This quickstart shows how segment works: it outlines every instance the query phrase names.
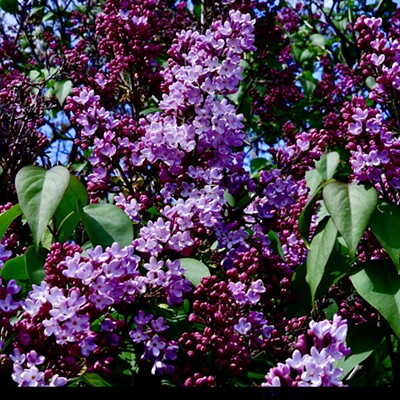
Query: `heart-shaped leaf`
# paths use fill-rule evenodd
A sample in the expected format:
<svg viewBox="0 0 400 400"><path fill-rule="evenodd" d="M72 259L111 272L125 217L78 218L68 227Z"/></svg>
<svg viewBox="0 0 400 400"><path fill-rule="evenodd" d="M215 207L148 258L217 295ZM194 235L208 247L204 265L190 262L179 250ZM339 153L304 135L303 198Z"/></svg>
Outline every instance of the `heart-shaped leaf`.
<svg viewBox="0 0 400 400"><path fill-rule="evenodd" d="M335 152L329 152L331 153L323 154L321 157L315 164L317 170L325 181L329 180L333 177L340 160L340 156L339 153Z"/></svg>
<svg viewBox="0 0 400 400"><path fill-rule="evenodd" d="M324 274L325 268L334 246L337 234L337 230L335 225L330 217L325 217L318 226L315 234L311 242L310 249L307 258L306 267L307 269L306 280L310 287L312 302L314 305L315 294L319 284Z"/></svg>
<svg viewBox="0 0 400 400"><path fill-rule="evenodd" d="M400 207L395 204L385 202L381 202L377 207L371 218L370 225L372 231L393 261L397 268L398 272L400 272L400 237L399 233L400 223Z"/></svg>
<svg viewBox="0 0 400 400"><path fill-rule="evenodd" d="M368 188L363 185L359 185L354 182L347 184L342 182L334 181L325 186L323 190L323 198L325 205L335 224L337 229L343 237L348 247L350 256L354 257L356 253L358 244L369 223L370 218L376 207L378 199L377 191L373 188Z"/></svg>
<svg viewBox="0 0 400 400"><path fill-rule="evenodd" d="M22 168L17 174L15 184L19 203L23 213L24 214L32 232L33 241L36 247L38 247L43 234L60 203L69 184L70 180L70 173L64 166L56 166L48 170L42 168L37 166L28 166Z"/></svg>
<svg viewBox="0 0 400 400"><path fill-rule="evenodd" d="M78 201L84 207L88 202L88 197L86 189L76 176L71 175L69 185L59 206L54 215L55 230L58 234L58 241L62 243L66 241L74 230L79 222L80 219L78 211Z"/></svg>
<svg viewBox="0 0 400 400"><path fill-rule="evenodd" d="M115 241L122 247L132 244L133 238L133 226L132 222L126 213L116 205L106 203L108 204L90 204L80 209L80 213L81 219L87 234L93 246L101 245L104 248L112 245Z"/></svg>
<svg viewBox="0 0 400 400"><path fill-rule="evenodd" d="M400 337L400 278L394 265L389 263L385 263L377 261L371 261L361 265L352 273L350 277L353 284L358 293L385 318L399 339Z"/></svg>
<svg viewBox="0 0 400 400"><path fill-rule="evenodd" d="M64 81L59 81L55 82L54 86L55 94L60 105L62 107L64 103L66 98L71 92L71 90L73 85L72 81L68 80Z"/></svg>

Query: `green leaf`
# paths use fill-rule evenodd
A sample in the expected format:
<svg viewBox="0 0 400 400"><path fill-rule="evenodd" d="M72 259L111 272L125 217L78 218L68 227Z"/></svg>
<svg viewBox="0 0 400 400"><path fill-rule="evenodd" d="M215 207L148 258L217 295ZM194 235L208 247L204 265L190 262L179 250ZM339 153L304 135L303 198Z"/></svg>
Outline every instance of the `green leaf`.
<svg viewBox="0 0 400 400"><path fill-rule="evenodd" d="M350 256L354 257L356 253L358 244L368 225L371 216L375 209L378 199L377 191L373 188L368 188L363 185L359 185L353 182L348 184L336 181L326 184L323 190L323 198L325 205L335 224L339 232L343 237L348 247Z"/></svg>
<svg viewBox="0 0 400 400"><path fill-rule="evenodd" d="M234 197L231 194L227 188L224 193L224 196L225 200L230 207L235 207L236 203L236 201Z"/></svg>
<svg viewBox="0 0 400 400"><path fill-rule="evenodd" d="M8 228L15 219L21 215L22 215L22 211L20 205L16 204L9 209L4 212L0 214L0 240L4 235Z"/></svg>
<svg viewBox="0 0 400 400"><path fill-rule="evenodd" d="M25 256L19 256L5 262L4 266L0 271L0 276L7 280L13 279L17 280L17 282L29 279L25 266L26 265L25 260Z"/></svg>
<svg viewBox="0 0 400 400"><path fill-rule="evenodd" d="M180 261L182 268L186 269L185 275L187 279L189 279L195 287L199 285L203 277L210 276L210 272L207 266L202 262L193 258L181 258Z"/></svg>
<svg viewBox="0 0 400 400"><path fill-rule="evenodd" d="M87 205L88 201L88 195L85 187L75 175L71 175L69 185L59 206L54 215L55 230L58 234L58 242L64 243L70 236L78 224L80 219L78 211L78 201L83 206Z"/></svg>
<svg viewBox="0 0 400 400"><path fill-rule="evenodd" d="M313 169L308 171L305 173L305 178L307 186L310 190L310 198L314 196L317 191L317 190L321 188L321 183L323 182L323 178L319 171L317 169Z"/></svg>
<svg viewBox="0 0 400 400"><path fill-rule="evenodd" d="M292 277L292 287L298 296L297 300L292 302L288 306L288 314L292 317L300 317L305 314L309 314L312 308L310 288L308 284L305 279L306 275L306 264L302 264L297 267Z"/></svg>
<svg viewBox="0 0 400 400"><path fill-rule="evenodd" d="M56 96L61 107L63 105L66 98L71 92L72 87L73 85L72 81L68 80L64 81L56 81L54 85L55 93Z"/></svg>
<svg viewBox="0 0 400 400"><path fill-rule="evenodd" d="M394 265L392 264L379 261L370 261L359 266L350 276L352 282L359 295L361 296L385 318L399 339L400 339L400 278Z"/></svg>
<svg viewBox="0 0 400 400"><path fill-rule="evenodd" d="M18 13L18 0L0 0L0 8L9 13L15 15Z"/></svg>
<svg viewBox="0 0 400 400"><path fill-rule="evenodd" d="M27 274L29 278L30 284L35 284L40 286L41 283L45 277L45 273L44 266L47 256L49 252L46 248L40 247L36 250L35 246L30 246L26 251L25 255L26 269Z"/></svg>
<svg viewBox="0 0 400 400"><path fill-rule="evenodd" d="M237 111L238 114L243 114L244 117L247 122L251 121L251 119L253 115L253 100L249 92L245 92L247 93L240 99L240 103L238 108Z"/></svg>
<svg viewBox="0 0 400 400"><path fill-rule="evenodd" d="M313 45L319 47L323 49L325 48L326 38L324 35L316 33L317 34L311 34L310 36L310 40L312 44Z"/></svg>
<svg viewBox="0 0 400 400"><path fill-rule="evenodd" d="M346 345L351 349L351 353L336 362L334 367L343 369L343 373L342 378L344 378L359 364L368 358L376 349L379 343L381 343L384 337L384 330L373 323L368 322L355 326L349 325L346 340Z"/></svg>
<svg viewBox="0 0 400 400"><path fill-rule="evenodd" d="M341 248L338 243L339 243L339 237L338 240L332 251L326 264L324 270L323 275L320 281L316 291L315 298L321 298L326 295L330 287L338 282L342 278L348 275L351 265L351 261L347 254L342 254L340 250Z"/></svg>
<svg viewBox="0 0 400 400"><path fill-rule="evenodd" d="M46 228L62 200L70 181L70 173L64 166L56 166L48 170L42 168L37 166L28 166L21 169L17 174L15 184L18 198L22 211L26 218L32 232L33 240L36 247L38 247L43 234Z"/></svg>
<svg viewBox="0 0 400 400"><path fill-rule="evenodd" d="M320 174L322 178L326 181L332 178L340 161L340 157L339 153L335 152L329 152L331 153L323 154L320 159L315 163L316 169Z"/></svg>
<svg viewBox="0 0 400 400"><path fill-rule="evenodd" d="M306 245L309 246L310 243L309 238L309 233L313 214L314 216L314 211L316 203L319 199L321 194L321 190L315 191L313 195L308 201L306 205L300 214L298 223L299 231Z"/></svg>
<svg viewBox="0 0 400 400"><path fill-rule="evenodd" d="M308 49L305 49L302 53L300 57L300 62L308 61L308 60L314 56L312 52L307 48Z"/></svg>
<svg viewBox="0 0 400 400"><path fill-rule="evenodd" d="M398 205L386 202L380 202L377 206L375 211L372 216L370 222L370 228L382 246L386 251L393 261L397 268L398 272L400 272L400 237L399 233L400 221L400 208Z"/></svg>
<svg viewBox="0 0 400 400"><path fill-rule="evenodd" d="M80 378L80 381L86 383L88 386L93 387L112 387L112 384L111 384L106 380L98 374L93 372L86 372L88 373L84 373Z"/></svg>
<svg viewBox="0 0 400 400"><path fill-rule="evenodd" d="M271 248L281 257L283 261L285 261L285 257L281 244L278 234L275 231L271 230L268 233L268 240L269 238Z"/></svg>
<svg viewBox="0 0 400 400"><path fill-rule="evenodd" d="M93 246L99 245L104 248L112 245L115 241L122 247L132 244L133 238L133 226L132 222L125 212L117 206L113 204L90 204L81 208L80 216L87 234Z"/></svg>
<svg viewBox="0 0 400 400"><path fill-rule="evenodd" d="M315 89L317 85L317 81L312 75L311 71L303 71L301 75L298 76L298 79L302 85L304 91L307 96L311 95Z"/></svg>
<svg viewBox="0 0 400 400"><path fill-rule="evenodd" d="M319 224L315 234L311 242L310 249L308 253L306 265L307 271L306 276L306 280L310 287L312 304L314 304L316 291L321 280L324 274L325 268L334 246L337 234L337 229L331 218L325 217Z"/></svg>
<svg viewBox="0 0 400 400"><path fill-rule="evenodd" d="M259 157L257 158L251 159L250 164L250 172L253 174L258 172L264 169L266 169L271 165L271 161L261 157Z"/></svg>

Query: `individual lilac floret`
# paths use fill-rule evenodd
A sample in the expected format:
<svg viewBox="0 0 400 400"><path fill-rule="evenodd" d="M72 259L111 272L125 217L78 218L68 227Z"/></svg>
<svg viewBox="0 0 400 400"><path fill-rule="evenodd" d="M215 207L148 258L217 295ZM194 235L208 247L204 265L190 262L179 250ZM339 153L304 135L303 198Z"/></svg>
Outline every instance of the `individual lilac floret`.
<svg viewBox="0 0 400 400"><path fill-rule="evenodd" d="M12 297L17 294L21 291L21 287L17 283L15 279L8 280L6 287L4 285L2 277L0 277L0 310L3 315L8 315L12 314L16 310L18 310L21 306L21 302L18 300L16 300Z"/></svg>
<svg viewBox="0 0 400 400"><path fill-rule="evenodd" d="M307 334L313 345L309 350L305 344L307 342L304 337L299 337L297 345L298 348L293 352L292 357L287 359L285 364L280 363L275 367L271 368L265 377L266 382L261 384L261 386L304 387L337 387L346 386L341 380L343 369L335 367L335 363L349 354L351 350L345 345L345 341L347 333L347 321L343 319L339 316L335 314L332 321L324 320L319 322L311 321L308 328Z"/></svg>
<svg viewBox="0 0 400 400"><path fill-rule="evenodd" d="M0 271L3 267L5 262L6 261L11 257L12 253L12 251L8 250L6 250L5 246L2 244L0 244Z"/></svg>

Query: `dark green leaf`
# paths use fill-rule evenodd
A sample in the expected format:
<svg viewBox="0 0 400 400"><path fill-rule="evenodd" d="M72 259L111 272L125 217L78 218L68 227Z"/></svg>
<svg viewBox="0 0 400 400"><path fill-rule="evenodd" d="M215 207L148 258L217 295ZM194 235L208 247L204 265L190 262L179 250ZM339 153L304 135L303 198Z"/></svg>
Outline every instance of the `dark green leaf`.
<svg viewBox="0 0 400 400"><path fill-rule="evenodd" d="M64 243L70 236L78 224L80 219L78 211L78 201L84 207L88 202L88 197L86 189L76 176L71 175L69 185L59 206L54 215L55 230L58 234L58 242Z"/></svg>
<svg viewBox="0 0 400 400"><path fill-rule="evenodd" d="M80 379L80 381L86 383L88 386L93 387L112 387L112 384L111 384L106 380L98 374L93 372L86 372Z"/></svg>
<svg viewBox="0 0 400 400"><path fill-rule="evenodd" d="M299 231L306 245L309 246L310 243L309 238L310 227L316 203L319 199L321 194L322 189L316 191L313 195L308 201L306 205L302 211L299 217L298 225L299 227Z"/></svg>
<svg viewBox="0 0 400 400"><path fill-rule="evenodd" d="M70 181L70 173L64 166L56 166L48 170L42 168L37 166L28 166L21 169L16 176L15 184L19 202L22 211L26 218L31 230L35 246L38 247L43 234L46 228L62 200Z"/></svg>
<svg viewBox="0 0 400 400"><path fill-rule="evenodd" d="M3 267L0 271L0 275L6 280L14 279L18 281L25 280L29 279L25 266L26 265L25 260L25 256L18 256L18 257L10 259L6 261Z"/></svg>
<svg viewBox="0 0 400 400"><path fill-rule="evenodd" d="M133 238L133 226L132 222L125 212L114 204L89 204L82 208L81 215L81 219L88 236L93 246L99 245L104 248L112 245L112 243L116 242L122 247L132 244Z"/></svg>
<svg viewBox="0 0 400 400"><path fill-rule="evenodd" d="M281 257L283 261L285 261L285 257L281 244L278 234L275 231L271 230L268 233L268 240L269 238L271 248Z"/></svg>
<svg viewBox="0 0 400 400"><path fill-rule="evenodd" d="M368 225L371 216L375 209L378 199L377 191L373 188L368 188L363 185L359 185L355 183L346 184L341 182L336 181L330 183L323 188L323 198L325 205L335 224L337 229L343 237L348 246L349 252L351 257L355 256L358 244Z"/></svg>
<svg viewBox="0 0 400 400"><path fill-rule="evenodd" d="M0 8L9 13L15 15L18 13L18 0L0 0Z"/></svg>
<svg viewBox="0 0 400 400"><path fill-rule="evenodd" d="M327 294L327 292L331 286L337 283L343 277L348 275L351 263L350 258L346 255L342 254L341 247L338 243L335 245L325 266L324 273L321 279L316 292L315 298L320 298Z"/></svg>
<svg viewBox="0 0 400 400"><path fill-rule="evenodd" d="M305 279L306 273L306 264L302 264L297 267L294 274L292 278L292 286L298 297L295 301L289 304L288 309L288 314L292 317L299 317L305 314L309 314L312 308L311 297L310 289L308 284Z"/></svg>
<svg viewBox="0 0 400 400"><path fill-rule="evenodd" d="M49 252L46 248L40 247L36 250L35 246L30 246L26 251L25 255L26 269L27 274L29 278L30 284L35 284L40 286L41 283L45 277L45 273L44 266L47 256Z"/></svg>
<svg viewBox="0 0 400 400"><path fill-rule="evenodd" d="M336 240L337 232L336 227L331 218L325 217L319 224L315 234L311 242L310 249L307 258L306 267L307 269L306 280L310 287L311 297L312 302L314 305L315 296L318 286L324 274L326 265L333 249Z"/></svg>
<svg viewBox="0 0 400 400"><path fill-rule="evenodd" d="M378 205L370 220L370 228L397 267L398 272L400 272L400 237L399 233L400 221L400 208L398 205L386 202L380 202Z"/></svg>
<svg viewBox="0 0 400 400"><path fill-rule="evenodd" d="M394 265L389 263L375 261L371 261L358 267L350 276L352 283L359 294L386 319L396 335L400 340L400 278Z"/></svg>
<svg viewBox="0 0 400 400"><path fill-rule="evenodd" d="M384 337L384 330L373 323L367 322L356 326L349 325L346 340L346 345L351 349L351 353L342 359L337 361L335 367L343 369L343 373L342 378L344 378L359 364L368 358L376 349Z"/></svg>
<svg viewBox="0 0 400 400"><path fill-rule="evenodd" d="M271 161L261 157L256 158L250 160L250 172L253 174L258 172L264 169L267 169L268 167L271 163Z"/></svg>
<svg viewBox="0 0 400 400"><path fill-rule="evenodd" d="M0 214L0 241L3 236L13 221L18 217L22 215L22 211L20 205L16 204L9 209L4 212Z"/></svg>

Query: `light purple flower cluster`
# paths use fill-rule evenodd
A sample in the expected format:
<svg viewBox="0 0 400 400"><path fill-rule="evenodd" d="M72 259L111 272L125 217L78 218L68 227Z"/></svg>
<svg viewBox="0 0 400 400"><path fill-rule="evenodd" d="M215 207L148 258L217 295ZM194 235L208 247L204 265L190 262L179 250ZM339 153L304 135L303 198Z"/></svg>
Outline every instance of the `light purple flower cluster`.
<svg viewBox="0 0 400 400"><path fill-rule="evenodd" d="M12 334L11 324L10 320L16 315L17 311L21 310L22 301L15 299L16 295L21 291L21 287L17 283L15 279L10 279L5 286L2 276L0 279L0 344L0 353L4 346L6 341Z"/></svg>
<svg viewBox="0 0 400 400"><path fill-rule="evenodd" d="M154 296L170 305L181 304L184 296L192 290L191 283L184 276L185 270L181 268L179 260L158 261L153 257L143 264L144 275L139 267L140 257L134 254L134 246L122 248L116 243L104 250L100 246L87 250L88 257L83 257L78 251L72 256L68 256L59 265L59 273L63 275L65 284L62 288L43 281L40 286L34 284L22 306L26 318L16 324L17 330L26 331L18 340L19 344L17 348L21 356L15 359L13 379L21 386L27 385L48 386L54 383L51 372L46 373L49 382L43 382L43 373L37 365L43 365L47 372L50 368L41 357L41 363L30 363L23 369L22 364L29 352L35 336L42 336L42 341L52 341L56 347L70 348L75 357L91 357L97 349L102 347L102 341L107 340L108 345L118 346L121 340L120 331L123 322L106 317L100 325L100 331L93 323L102 315L112 314L113 310L123 310L130 304L139 304L139 298L150 298ZM161 362L174 359L175 345L166 341L160 334L168 329L163 318L153 319L152 315L144 317L142 310L135 319L136 327L129 335L138 344L140 331L145 344L143 359ZM11 296L17 292L15 282L9 281L3 307L15 309L20 303L10 301ZM29 334L29 321L41 320L37 328L41 333ZM144 329L144 325L151 321L150 325L155 333L151 335ZM32 382L26 382L26 371L32 371ZM65 381L57 378L57 385Z"/></svg>
<svg viewBox="0 0 400 400"><path fill-rule="evenodd" d="M348 136L348 143L346 146L350 151L350 162L355 179L359 182L372 184L380 191L391 191L400 189L400 181L399 177L400 169L400 165L398 156L400 149L400 139L390 131L384 119L381 111L375 108L366 107L365 99L355 96L351 103L347 103L344 107L342 111L347 124Z"/></svg>
<svg viewBox="0 0 400 400"><path fill-rule="evenodd" d="M346 386L341 380L343 370L335 367L335 363L349 354L350 350L345 344L347 332L347 321L335 314L332 321L324 320L319 322L311 321L306 335L300 336L297 345L297 349L293 352L292 357L287 359L285 363L280 363L275 367L271 368L265 377L266 381L260 385L267 387L271 386L288 387L319 387ZM310 349L307 346L307 340L311 341L312 345Z"/></svg>
<svg viewBox="0 0 400 400"><path fill-rule="evenodd" d="M16 348L10 357L14 364L12 378L18 385L20 387L58 387L65 386L68 378L62 377L57 374L52 375L50 379L48 379L45 372L40 371L40 365L45 363L45 356L39 356L35 350L31 350L28 354L21 354Z"/></svg>
<svg viewBox="0 0 400 400"><path fill-rule="evenodd" d="M147 314L141 309L138 314L134 317L135 327L129 332L129 336L135 344L144 344L144 350L141 359L144 360L152 360L153 364L152 371L153 375L161 374L163 375L172 373L174 369L169 363L177 358L177 353L179 348L177 343L173 340L168 340L163 336L163 332L167 331L169 327L163 317L156 318L151 314Z"/></svg>
<svg viewBox="0 0 400 400"><path fill-rule="evenodd" d="M382 29L382 18L378 17L373 17L369 18L364 15L357 20L354 28L358 34L357 41L358 46L363 52L360 63L360 67L365 76L374 78L376 83L372 88L369 98L383 105L392 103L393 99L398 100L400 93L400 80L399 76L400 68L400 44L397 35L391 35L390 33L386 36Z"/></svg>
<svg viewBox="0 0 400 400"><path fill-rule="evenodd" d="M165 91L158 106L164 113L155 113L140 121L140 125L145 129L145 133L137 147L140 153L133 153L131 160L132 164L138 166L146 160L151 164L160 161L167 165L169 174L176 175L182 172L184 157L191 156L190 163L196 160L199 165L201 161L208 161L208 167L226 168L233 162L232 146L240 146L243 140L242 123L243 115L237 115L235 108L223 95L236 92L243 68L240 64L244 51L254 50L252 43L254 39L254 22L248 14L243 14L238 11L230 11L228 20L224 23L217 21L204 35L191 31L180 32L169 51L170 58L167 67L162 72ZM184 122L188 111L194 115L193 120Z"/></svg>

